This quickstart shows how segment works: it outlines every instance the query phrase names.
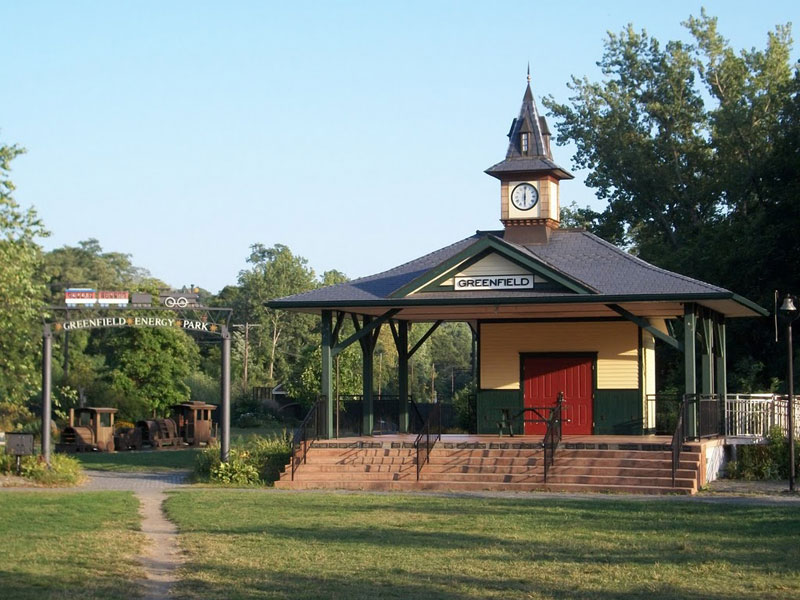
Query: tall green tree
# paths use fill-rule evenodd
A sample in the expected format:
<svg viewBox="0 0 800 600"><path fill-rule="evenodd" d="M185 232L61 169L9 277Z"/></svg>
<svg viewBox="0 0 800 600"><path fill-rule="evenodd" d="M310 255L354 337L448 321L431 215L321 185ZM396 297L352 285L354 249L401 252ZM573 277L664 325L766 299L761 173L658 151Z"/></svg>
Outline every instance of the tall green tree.
<svg viewBox="0 0 800 600"><path fill-rule="evenodd" d="M9 176L11 161L25 150L15 145L0 145L0 402L23 404L38 387L39 375L37 367L45 291L41 274L42 251L36 240L49 235L33 208L23 211L13 198L14 185Z"/></svg>
<svg viewBox="0 0 800 600"><path fill-rule="evenodd" d="M190 400L190 387L184 382L198 365L199 355L196 343L182 330L164 328L154 329L129 329L119 330L108 342L112 388L120 393L129 402L157 415L166 415L169 406Z"/></svg>
<svg viewBox="0 0 800 600"><path fill-rule="evenodd" d="M302 368L299 363L305 348L310 343L316 323L314 318L308 315L270 309L264 305L268 300L312 290L316 287L315 274L304 258L294 255L288 247L280 244L269 247L259 244L253 244L247 262L252 266L239 274L240 293L238 294L237 319L245 319L245 322L258 323L261 327L253 331L251 339L254 366L253 381L257 382L260 377L262 385L272 385L298 378Z"/></svg>
<svg viewBox="0 0 800 600"><path fill-rule="evenodd" d="M582 225L655 264L726 287L771 307L772 290L800 291L800 270L792 268L800 249L796 232L800 224L797 194L800 169L800 138L797 127L799 81L796 62L791 61L792 41L789 25L780 25L768 34L766 48L736 51L718 31L717 20L704 12L684 22L692 41L670 41L665 44L629 26L619 34L609 34L600 62L602 81L572 78L570 103L561 104L547 98L545 104L557 118L560 143L571 139L577 146L575 166L592 170L586 181L607 204L601 213L573 207L565 212L570 224ZM770 365L756 377L763 387L781 369L769 340L770 328L761 323L735 323L730 334L731 363L743 366L731 378L753 381L754 365Z"/></svg>

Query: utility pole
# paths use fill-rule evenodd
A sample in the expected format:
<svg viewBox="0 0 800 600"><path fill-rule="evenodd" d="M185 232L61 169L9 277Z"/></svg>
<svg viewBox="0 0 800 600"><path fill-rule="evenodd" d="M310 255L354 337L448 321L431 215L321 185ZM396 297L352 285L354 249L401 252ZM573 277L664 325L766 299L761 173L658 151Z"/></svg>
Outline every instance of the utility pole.
<svg viewBox="0 0 800 600"><path fill-rule="evenodd" d="M249 352L249 330L252 328L257 328L263 326L260 324L256 324L247 322L243 324L233 324L232 327L238 329L243 329L245 337L243 367L243 386L245 393L248 388L248 374Z"/></svg>

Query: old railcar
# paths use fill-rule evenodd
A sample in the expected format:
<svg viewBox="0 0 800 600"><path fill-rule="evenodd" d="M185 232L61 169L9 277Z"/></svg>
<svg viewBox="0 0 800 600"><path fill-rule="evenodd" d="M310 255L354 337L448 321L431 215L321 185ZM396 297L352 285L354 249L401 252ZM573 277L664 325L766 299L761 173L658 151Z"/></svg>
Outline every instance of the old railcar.
<svg viewBox="0 0 800 600"><path fill-rule="evenodd" d="M194 446L206 445L216 440L216 433L211 413L218 407L214 405L195 401L178 404L171 407L173 418L177 425L178 434L186 444Z"/></svg>
<svg viewBox="0 0 800 600"><path fill-rule="evenodd" d="M84 407L76 409L70 409L69 418L69 425L62 431L61 441L57 446L57 450L65 452L114 451L114 420L117 409L98 407Z"/></svg>
<svg viewBox="0 0 800 600"><path fill-rule="evenodd" d="M141 446L149 446L155 449L169 447L174 447L181 446L183 441L179 435L176 421L170 418L157 418L159 419L141 420L136 423L136 428L139 434L141 441Z"/></svg>

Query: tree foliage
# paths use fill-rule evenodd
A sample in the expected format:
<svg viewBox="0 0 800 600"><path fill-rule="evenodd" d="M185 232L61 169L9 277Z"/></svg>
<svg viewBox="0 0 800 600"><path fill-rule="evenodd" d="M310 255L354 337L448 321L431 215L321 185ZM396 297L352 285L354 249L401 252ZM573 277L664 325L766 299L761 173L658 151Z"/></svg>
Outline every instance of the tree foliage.
<svg viewBox="0 0 800 600"><path fill-rule="evenodd" d="M573 206L565 212L571 225L585 226L608 240L624 246L651 263L725 287L771 307L772 289L797 291L800 287L800 270L791 267L800 253L797 230L800 225L800 209L796 200L800 173L800 136L798 132L798 107L800 88L797 67L790 60L792 41L789 25L780 25L768 34L766 48L735 51L717 29L717 20L704 12L684 22L692 41L670 41L664 44L630 25L619 34L609 34L599 65L604 78L598 82L573 77L569 86L573 93L568 104L559 104L551 98L544 102L558 120L559 142L572 141L576 144L575 166L591 170L586 181L607 204L601 213ZM767 327L744 323L733 328L733 363L771 363ZM737 336L757 344L737 344Z"/></svg>
<svg viewBox="0 0 800 600"><path fill-rule="evenodd" d="M25 151L16 145L0 145L0 402L24 403L37 387L39 376L36 360L40 341L44 290L40 276L42 252L37 240L48 234L33 208L23 211L13 198L14 185L9 177L11 161Z"/></svg>

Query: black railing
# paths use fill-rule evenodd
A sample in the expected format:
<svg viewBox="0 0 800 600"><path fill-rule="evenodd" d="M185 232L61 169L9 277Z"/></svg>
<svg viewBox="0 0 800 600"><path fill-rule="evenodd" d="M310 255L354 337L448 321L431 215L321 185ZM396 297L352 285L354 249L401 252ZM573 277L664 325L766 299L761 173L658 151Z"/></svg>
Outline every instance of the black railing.
<svg viewBox="0 0 800 600"><path fill-rule="evenodd" d="M687 418L688 396L685 396L678 413L676 424L671 443L672 457L672 487L675 487L676 472L679 466L680 460L680 455L684 444L685 436L685 423Z"/></svg>
<svg viewBox="0 0 800 600"><path fill-rule="evenodd" d="M441 440L441 405L435 403L430 413L414 443L416 454L417 480L420 480L420 473L422 468L429 460L430 453L436 441Z"/></svg>
<svg viewBox="0 0 800 600"><path fill-rule="evenodd" d="M417 404L410 395L408 401L410 410L409 411L409 433L418 432L422 431L426 421L421 412Z"/></svg>
<svg viewBox="0 0 800 600"><path fill-rule="evenodd" d="M291 477L294 481L295 472L301 463L305 463L308 450L312 443L316 440L320 438L324 425L324 411L327 403L325 397L320 397L317 401L311 408L305 418L295 431L292 441Z"/></svg>
<svg viewBox="0 0 800 600"><path fill-rule="evenodd" d="M559 392L555 406L551 408L549 417L547 420L547 426L544 438L542 443L544 463L544 481L546 484L549 468L553 465L555 454L562 437L562 406L564 398L563 392Z"/></svg>

